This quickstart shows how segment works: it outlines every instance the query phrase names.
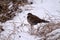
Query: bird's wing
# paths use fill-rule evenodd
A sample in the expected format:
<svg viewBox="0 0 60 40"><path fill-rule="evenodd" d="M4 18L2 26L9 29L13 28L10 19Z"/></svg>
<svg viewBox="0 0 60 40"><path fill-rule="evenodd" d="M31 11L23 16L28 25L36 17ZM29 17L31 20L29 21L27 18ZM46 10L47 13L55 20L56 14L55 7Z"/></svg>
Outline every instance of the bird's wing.
<svg viewBox="0 0 60 40"><path fill-rule="evenodd" d="M33 22L39 23L40 22L40 18L34 15L32 16L31 17Z"/></svg>

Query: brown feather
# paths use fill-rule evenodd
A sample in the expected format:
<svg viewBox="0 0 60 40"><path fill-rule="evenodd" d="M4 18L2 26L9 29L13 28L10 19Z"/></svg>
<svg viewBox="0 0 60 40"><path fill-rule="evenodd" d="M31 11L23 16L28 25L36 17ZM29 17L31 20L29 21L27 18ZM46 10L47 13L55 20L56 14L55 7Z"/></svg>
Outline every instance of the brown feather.
<svg viewBox="0 0 60 40"><path fill-rule="evenodd" d="M38 17L30 13L28 13L27 20L31 25L36 25L38 23L48 23L50 21L48 21L41 19Z"/></svg>

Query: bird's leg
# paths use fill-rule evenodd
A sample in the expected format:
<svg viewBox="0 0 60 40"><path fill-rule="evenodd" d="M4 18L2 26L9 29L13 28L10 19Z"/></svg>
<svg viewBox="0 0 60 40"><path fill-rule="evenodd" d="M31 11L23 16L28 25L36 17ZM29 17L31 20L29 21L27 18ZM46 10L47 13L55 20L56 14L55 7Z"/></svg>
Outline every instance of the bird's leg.
<svg viewBox="0 0 60 40"><path fill-rule="evenodd" d="M31 25L31 32L33 28L33 25Z"/></svg>
<svg viewBox="0 0 60 40"><path fill-rule="evenodd" d="M30 34L33 34L33 25L31 25L30 30Z"/></svg>

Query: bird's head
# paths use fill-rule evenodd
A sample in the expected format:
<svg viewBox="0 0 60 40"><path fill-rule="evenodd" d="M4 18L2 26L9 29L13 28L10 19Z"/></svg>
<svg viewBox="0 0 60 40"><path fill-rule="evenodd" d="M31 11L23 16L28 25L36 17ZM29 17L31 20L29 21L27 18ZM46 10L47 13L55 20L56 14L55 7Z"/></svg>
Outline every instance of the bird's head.
<svg viewBox="0 0 60 40"><path fill-rule="evenodd" d="M32 15L32 13L28 13L27 15L30 16L28 15Z"/></svg>

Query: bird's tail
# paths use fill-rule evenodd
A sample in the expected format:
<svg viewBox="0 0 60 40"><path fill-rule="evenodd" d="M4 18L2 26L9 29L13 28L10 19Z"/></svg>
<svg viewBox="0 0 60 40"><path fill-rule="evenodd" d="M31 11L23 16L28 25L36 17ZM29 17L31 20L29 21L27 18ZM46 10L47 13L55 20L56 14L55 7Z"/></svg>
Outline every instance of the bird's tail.
<svg viewBox="0 0 60 40"><path fill-rule="evenodd" d="M49 21L43 20L42 21L42 22L47 23L49 23Z"/></svg>

